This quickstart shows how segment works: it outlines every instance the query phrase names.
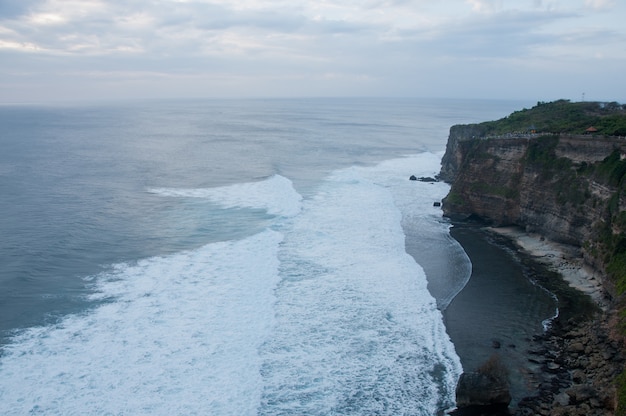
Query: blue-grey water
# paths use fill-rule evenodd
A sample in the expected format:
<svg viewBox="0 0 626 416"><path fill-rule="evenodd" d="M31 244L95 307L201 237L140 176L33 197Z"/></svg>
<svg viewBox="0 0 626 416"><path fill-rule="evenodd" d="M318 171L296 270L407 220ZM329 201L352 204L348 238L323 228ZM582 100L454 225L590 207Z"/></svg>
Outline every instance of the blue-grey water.
<svg viewBox="0 0 626 416"><path fill-rule="evenodd" d="M468 279L471 266L464 252L448 233L449 226L433 203L447 194L447 184L409 181L408 176L433 176L438 172L450 125L499 118L520 107L516 102L394 99L297 99L289 100L220 100L122 103L104 105L0 106L0 231L0 414L117 414L312 415L345 414L430 415L453 404L454 386L462 366L443 324L441 312ZM411 252L433 255L407 255L405 236L411 236Z"/></svg>

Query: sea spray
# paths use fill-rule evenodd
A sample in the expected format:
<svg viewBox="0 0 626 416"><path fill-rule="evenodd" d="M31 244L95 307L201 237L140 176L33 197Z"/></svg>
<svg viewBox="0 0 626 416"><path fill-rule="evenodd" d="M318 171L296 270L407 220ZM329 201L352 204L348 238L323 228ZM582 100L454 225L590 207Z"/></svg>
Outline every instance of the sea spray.
<svg viewBox="0 0 626 416"><path fill-rule="evenodd" d="M336 172L321 186L314 198L304 201L302 213L280 225L280 230L286 234L281 247L281 281L277 287L276 331L260 351L265 360L262 372L266 382L260 414L404 414L430 415L451 403L460 366L452 345L448 340L436 302L428 292L425 273L405 251L402 218L395 196L408 191L422 205L418 189L403 188L400 183L408 182L405 171L435 160L433 156L424 154L408 159L400 159L371 168L352 168Z"/></svg>
<svg viewBox="0 0 626 416"><path fill-rule="evenodd" d="M413 192L417 202L422 191L398 186L409 166L436 162L436 156L424 154L377 166L336 171L323 182L312 197L302 200L288 179L276 176L258 182L204 190L151 190L164 198L207 198L229 210L256 208L275 214L266 231L238 240L219 242L173 255L143 259L134 264L120 264L96 279L97 291L90 299L101 304L82 314L70 316L55 325L27 330L8 346L0 364L0 409L6 414L122 413L251 415L258 414L409 414L428 415L451 404L455 383L461 369L421 267L406 252L398 195ZM427 215L439 215L432 209Z"/></svg>
<svg viewBox="0 0 626 416"><path fill-rule="evenodd" d="M5 350L0 365L0 413L7 415L38 414L53 415L150 414L161 415L184 414L249 415L255 413L262 391L263 381L259 371L261 363L257 351L270 332L273 319L274 290L278 274L277 250L282 237L275 231L267 231L243 240L211 244L196 250L171 256L145 259L134 265L118 265L115 272L100 276L98 300L106 303L84 314L67 317L57 325L30 329L15 339Z"/></svg>
<svg viewBox="0 0 626 416"><path fill-rule="evenodd" d="M330 386L351 379L350 390L340 389L320 406L358 413L361 400L371 410L382 396L380 413L431 414L437 403L450 403L454 376L460 369L440 318L424 290L424 271L405 255L409 248L431 258L458 258L439 210L431 205L446 194L446 185L408 182L409 175L434 176L438 170L442 150L451 124L496 118L520 107L518 103L397 99L319 99L311 100L203 100L116 104L96 106L5 106L0 112L3 129L0 171L2 178L0 264L0 343L0 414L114 414L247 414L270 413L274 397L271 386L293 386L295 378L278 383L273 361L283 361L271 345L280 345L288 331L289 301L294 305L294 314L313 302L304 290L302 303L279 296L291 283L310 282L321 306L325 302L314 282L322 282L338 267L351 296L333 297L333 280L327 282L328 297L341 312L314 307L322 321L337 322L333 351L346 351L345 366L353 366L355 373L340 366L324 379ZM349 201L350 213L333 222L339 225L351 216L376 215L382 220L369 223L369 239L391 242L384 251L367 250L367 259L360 253L363 230L342 229L333 235L342 242L328 259L309 259L296 244L298 220L316 213L315 199L336 206L322 195L338 185L349 196L354 188L361 201L378 201L385 209ZM412 252L431 280L444 275L464 276L440 262L427 262ZM380 255L384 266L351 269L349 263L334 264L340 256L370 265ZM350 352L371 346L375 352L371 372L366 355ZM398 219L407 240L420 243L402 248ZM375 282L367 279L371 269L381 276L381 267L388 270ZM408 290L402 296L384 284L393 283ZM404 410L391 406L391 398L401 396ZM356 328L336 316L355 316ZM366 277L362 282L346 284L357 273ZM373 300L365 286L385 295ZM320 233L312 238L329 239L334 233ZM382 339L395 339L390 347L382 347ZM315 361L316 345L311 345L310 363ZM389 348L387 365L380 348ZM420 155L397 159L403 155L426 151ZM436 295L438 307L447 295ZM330 335L334 326L319 328ZM395 378L385 368L398 370ZM417 279L410 286L408 274ZM411 287L420 288L416 298Z"/></svg>

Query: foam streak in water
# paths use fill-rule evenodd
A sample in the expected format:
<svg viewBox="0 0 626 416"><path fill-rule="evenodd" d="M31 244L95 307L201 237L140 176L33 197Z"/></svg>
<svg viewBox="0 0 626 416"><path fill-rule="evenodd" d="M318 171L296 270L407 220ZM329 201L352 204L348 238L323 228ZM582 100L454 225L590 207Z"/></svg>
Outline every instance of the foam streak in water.
<svg viewBox="0 0 626 416"><path fill-rule="evenodd" d="M51 415L153 414L158 415L205 414L224 415L255 415L262 389L257 349L269 333L273 317L272 307L278 267L277 250L282 235L271 230L237 242L215 243L193 251L161 258L150 258L132 266L120 265L116 273L101 278L101 298L109 298L109 302L85 315L69 317L56 326L28 330L7 348L0 364L0 413L4 415L40 414Z"/></svg>
<svg viewBox="0 0 626 416"><path fill-rule="evenodd" d="M198 249L165 257L151 257L133 265L119 264L114 272L99 277L95 300L104 303L85 314L68 317L55 326L29 329L7 346L0 362L0 414L33 414L60 415L83 414L340 415L431 415L451 404L461 366L434 299L428 291L425 272L406 251L403 227L408 212L417 209L431 233L446 233L430 200L445 191L444 184L427 185L410 183L407 173L428 174L437 166L438 158L427 153L370 167L351 168L335 172L304 202L286 178L275 176L263 182L202 190L152 190L164 196L207 198L226 207L260 207L276 215L268 229L251 237L206 245Z"/></svg>
<svg viewBox="0 0 626 416"><path fill-rule="evenodd" d="M291 181L283 176L274 175L263 181L237 184L223 187L198 189L152 188L148 192L171 197L206 198L226 208L255 208L266 209L269 214L284 216L293 216L299 212L302 197L296 192Z"/></svg>
<svg viewBox="0 0 626 416"><path fill-rule="evenodd" d="M391 188L384 184L395 180L377 168L338 171L311 200L305 201L302 214L292 219L283 228L286 237L280 251L282 280L277 289L276 331L261 350L264 363L262 368L265 384L261 415L337 414L432 415L443 406L449 405L460 369L460 364L443 326L441 315L427 289L425 274L404 249L404 236L401 226L402 216L396 205ZM366 177L375 176L377 184Z"/></svg>

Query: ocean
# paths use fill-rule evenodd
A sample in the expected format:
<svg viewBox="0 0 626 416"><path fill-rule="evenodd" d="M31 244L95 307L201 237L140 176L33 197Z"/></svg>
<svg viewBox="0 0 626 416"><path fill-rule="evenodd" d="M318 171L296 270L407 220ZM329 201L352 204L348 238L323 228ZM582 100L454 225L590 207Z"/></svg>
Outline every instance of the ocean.
<svg viewBox="0 0 626 416"><path fill-rule="evenodd" d="M0 396L0 415L119 415L433 415L454 405L454 387L463 367L443 323L442 312L469 279L471 264L463 249L449 235L449 224L434 203L447 195L448 184L410 181L409 176L436 176L451 125L500 118L523 106L511 101L391 99L353 99L192 100L71 105L0 105Z"/></svg>

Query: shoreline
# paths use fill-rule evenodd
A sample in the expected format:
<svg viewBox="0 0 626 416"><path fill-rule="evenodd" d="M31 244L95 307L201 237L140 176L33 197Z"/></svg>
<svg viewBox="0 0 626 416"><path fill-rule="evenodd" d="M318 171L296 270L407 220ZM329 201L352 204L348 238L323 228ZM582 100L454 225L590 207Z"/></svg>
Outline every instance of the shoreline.
<svg viewBox="0 0 626 416"><path fill-rule="evenodd" d="M450 231L452 237L462 246L472 263L471 278L443 312L445 325L463 366L464 372L474 372L494 355L506 365L511 381L512 405L534 392L536 383L533 375L540 369L537 364L529 361L526 353L532 346L532 339L544 334L544 321L553 317L557 309L557 303L552 295L541 286L533 283L530 278L528 268L521 262L508 239L490 233L479 223L455 222Z"/></svg>
<svg viewBox="0 0 626 416"><path fill-rule="evenodd" d="M506 227L487 227L488 231L507 237L522 250L536 261L547 266L552 270L560 274L563 279L573 288L589 296L604 311L608 311L609 303L604 292L598 273L584 263L578 248L550 241L535 233L528 233L520 227L512 226Z"/></svg>
<svg viewBox="0 0 626 416"><path fill-rule="evenodd" d="M513 400L508 409L510 415L600 415L611 414L615 407L615 393L614 380L621 373L624 363L620 339L615 339L605 322L610 309L610 302L604 294L599 277L589 268L584 266L579 252L576 248L552 242L535 234L530 234L518 227L486 227L482 224L456 223L450 232L472 259L473 269L485 267L485 257L471 255L477 240L481 239L493 246L509 253L501 253L517 262L525 278L532 284L540 286L555 297L559 314L551 320L550 326L526 339L514 348L514 354L495 342L491 345L492 349L514 372L509 378L523 377L527 391L511 384ZM464 339L450 335L460 356L474 353L464 346ZM473 289L473 304L464 307L480 309L480 287ZM459 230L473 228L475 240L459 237ZM482 409L477 413L460 409L453 414L469 415L473 414L498 415L503 413L489 413ZM514 308L509 311L513 316L518 313ZM482 345L485 354L489 350ZM464 368L466 372L476 368ZM520 296L512 295L511 300Z"/></svg>

